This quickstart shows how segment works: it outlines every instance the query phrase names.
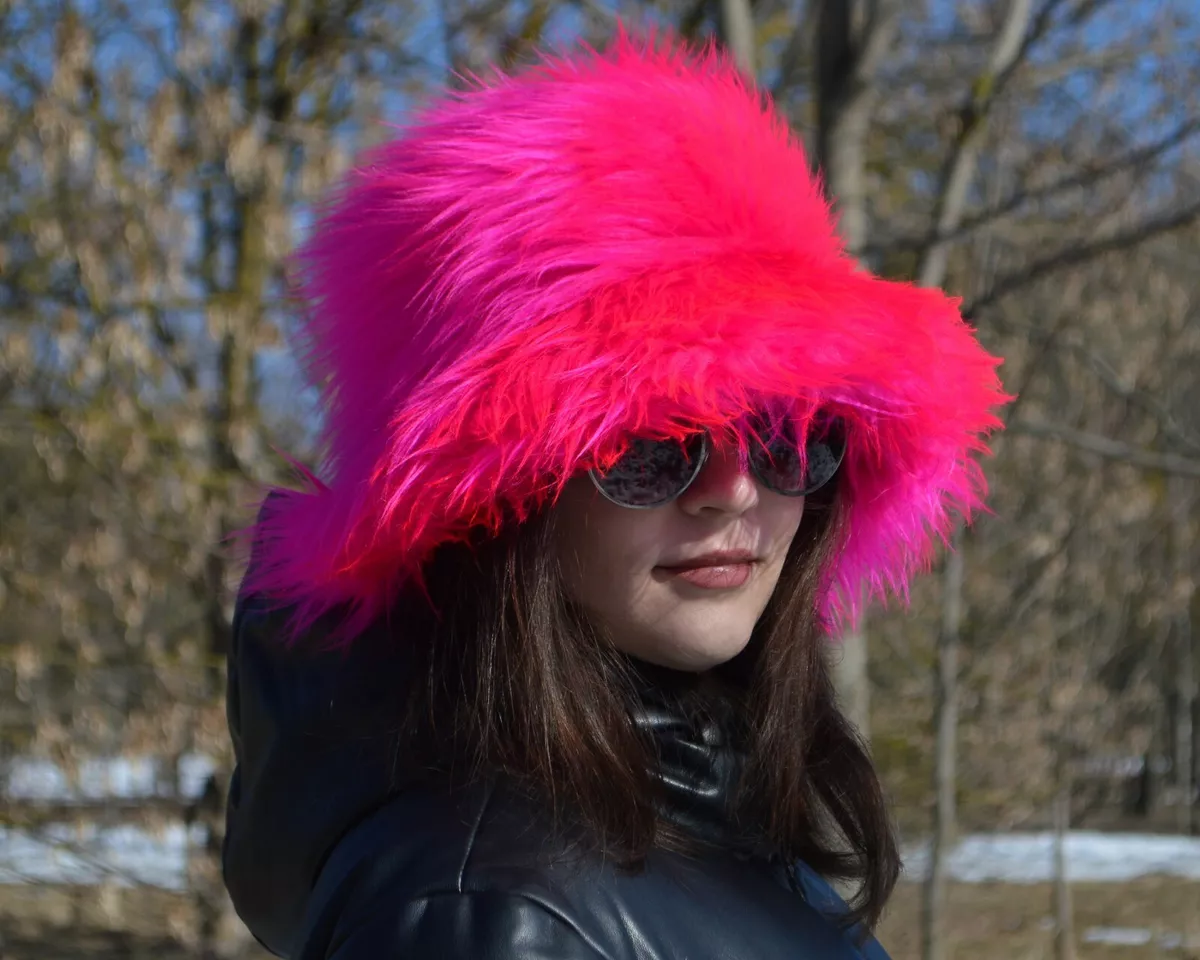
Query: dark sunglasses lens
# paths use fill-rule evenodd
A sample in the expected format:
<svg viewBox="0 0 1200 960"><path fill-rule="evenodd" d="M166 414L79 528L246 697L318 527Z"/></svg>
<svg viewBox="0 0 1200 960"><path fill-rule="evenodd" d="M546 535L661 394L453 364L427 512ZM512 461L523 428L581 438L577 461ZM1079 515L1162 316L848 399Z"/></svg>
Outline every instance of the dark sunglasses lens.
<svg viewBox="0 0 1200 960"><path fill-rule="evenodd" d="M595 482L605 496L619 504L635 507L645 507L663 504L677 497L692 481L700 468L705 440L702 434L683 442L636 439L618 461L602 476L598 471L592 472Z"/></svg>
<svg viewBox="0 0 1200 960"><path fill-rule="evenodd" d="M763 442L751 442L751 466L762 483L773 491L791 496L808 495L821 488L833 478L839 468L845 453L845 440L839 424L814 424L810 429L806 445L806 463L802 469L794 431L787 427L774 437L764 426L760 432Z"/></svg>

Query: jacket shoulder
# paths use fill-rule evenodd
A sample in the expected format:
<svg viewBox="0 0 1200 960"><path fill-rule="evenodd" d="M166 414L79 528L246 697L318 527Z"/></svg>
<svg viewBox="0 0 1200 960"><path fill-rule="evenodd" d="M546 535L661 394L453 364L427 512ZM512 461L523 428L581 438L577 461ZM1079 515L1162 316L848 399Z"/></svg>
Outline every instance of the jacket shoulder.
<svg viewBox="0 0 1200 960"><path fill-rule="evenodd" d="M393 888L382 887L379 896L358 901L353 910L341 916L335 939L327 943L311 940L300 960L479 960L482 956L493 960L611 960L571 920L551 905L525 894L494 890L448 890L428 893L399 904Z"/></svg>
<svg viewBox="0 0 1200 960"><path fill-rule="evenodd" d="M491 782L454 795L437 787L415 788L397 796L343 838L323 868L309 904L298 960L388 960L392 957L456 960L483 957L511 960L608 960L608 954L580 925L539 859L547 837L502 788Z"/></svg>

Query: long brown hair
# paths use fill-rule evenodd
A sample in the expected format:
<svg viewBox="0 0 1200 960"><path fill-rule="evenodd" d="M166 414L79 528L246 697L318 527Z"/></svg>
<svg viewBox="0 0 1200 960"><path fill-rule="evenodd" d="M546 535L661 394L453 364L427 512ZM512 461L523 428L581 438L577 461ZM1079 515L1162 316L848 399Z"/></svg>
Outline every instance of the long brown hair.
<svg viewBox="0 0 1200 960"><path fill-rule="evenodd" d="M592 625L565 593L553 547L553 514L544 512L491 537L441 547L425 569L425 594L402 600L411 627L417 604L424 602L431 635L413 646L413 683L406 696L401 741L416 765L464 780L499 771L517 779L547 803L554 823L566 816L583 825L601 853L620 867L637 870L652 846L694 853L694 841L661 819L655 808L654 753L629 717L635 695L629 662ZM847 920L873 929L899 875L899 853L880 783L864 745L837 705L814 603L824 562L844 535L836 483L826 493L810 498L772 597L744 652L713 672L740 722L747 758L734 807L738 821L754 823L766 841L788 861L802 860L825 877L858 883Z"/></svg>

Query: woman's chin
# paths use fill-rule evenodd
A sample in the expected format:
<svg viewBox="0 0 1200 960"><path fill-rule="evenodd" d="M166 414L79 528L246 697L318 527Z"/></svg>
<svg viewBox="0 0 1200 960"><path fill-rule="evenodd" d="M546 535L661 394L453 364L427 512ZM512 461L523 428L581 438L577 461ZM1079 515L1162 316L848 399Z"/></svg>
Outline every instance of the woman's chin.
<svg viewBox="0 0 1200 960"><path fill-rule="evenodd" d="M734 658L746 648L753 625L746 626L744 630L715 630L710 623L707 628L690 630L663 636L648 638L639 645L639 649L625 651L637 657L667 668L690 672L702 672L716 667Z"/></svg>

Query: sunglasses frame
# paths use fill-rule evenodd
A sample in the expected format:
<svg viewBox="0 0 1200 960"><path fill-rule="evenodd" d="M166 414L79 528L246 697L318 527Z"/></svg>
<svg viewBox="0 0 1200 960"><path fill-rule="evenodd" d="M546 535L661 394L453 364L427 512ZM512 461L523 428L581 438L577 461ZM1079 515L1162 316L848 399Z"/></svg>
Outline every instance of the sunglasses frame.
<svg viewBox="0 0 1200 960"><path fill-rule="evenodd" d="M677 492L667 499L649 504L628 504L620 501L611 496L603 489L598 472L595 468L589 469L588 473L596 489L603 497L616 505L626 509L642 510L653 509L669 504L683 495L701 473L707 461L712 445L710 433L704 430L700 435L702 444L700 452L696 459L696 467L684 485ZM794 493L775 489L759 472L751 459L750 470L756 481L768 490L779 495L794 498L809 496L826 486L837 476L845 459L846 447L846 440L843 434L842 441L842 448L836 468L826 481L813 489Z"/></svg>

